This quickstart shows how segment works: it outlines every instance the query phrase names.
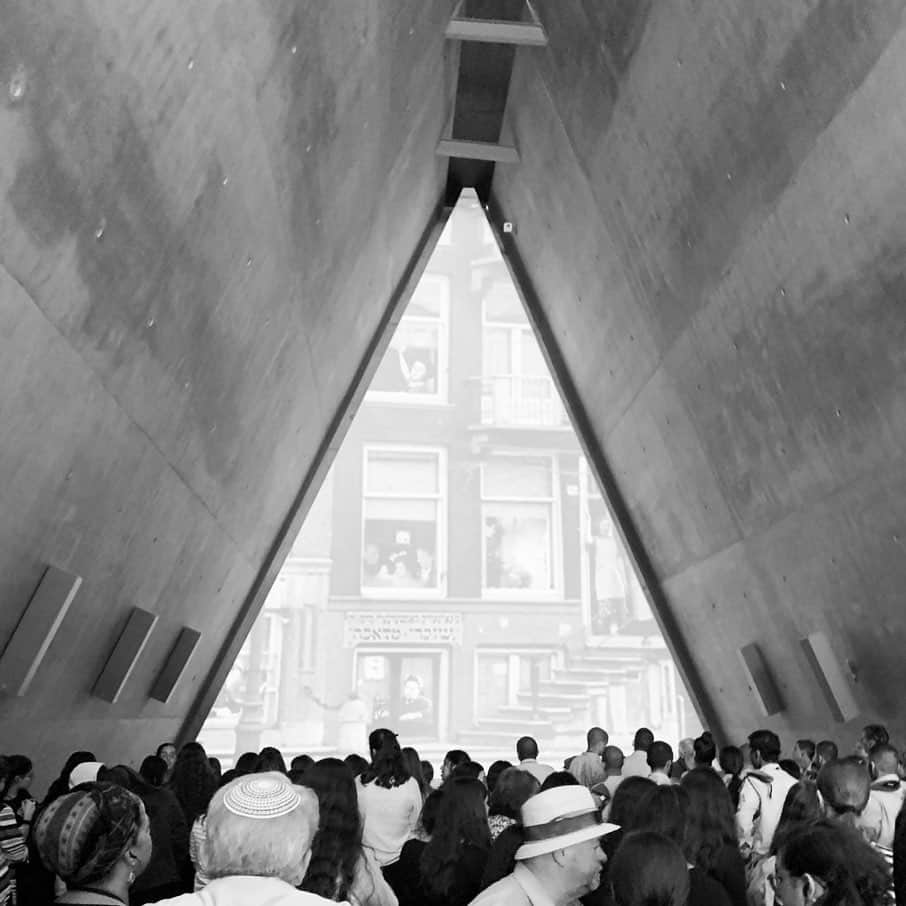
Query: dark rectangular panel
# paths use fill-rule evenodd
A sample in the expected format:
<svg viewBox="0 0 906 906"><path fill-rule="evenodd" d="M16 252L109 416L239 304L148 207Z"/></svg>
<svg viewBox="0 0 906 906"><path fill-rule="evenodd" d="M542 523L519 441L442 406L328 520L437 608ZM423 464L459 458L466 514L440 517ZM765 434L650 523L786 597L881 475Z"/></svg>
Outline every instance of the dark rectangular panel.
<svg viewBox="0 0 906 906"><path fill-rule="evenodd" d="M93 689L93 694L111 703L116 702L124 686L149 638L158 617L152 613L136 607L132 611L125 627L111 653Z"/></svg>
<svg viewBox="0 0 906 906"><path fill-rule="evenodd" d="M150 697L165 703L168 701L176 685L179 681L200 638L201 633L185 626L181 631L169 656L150 693Z"/></svg>
<svg viewBox="0 0 906 906"><path fill-rule="evenodd" d="M822 631L810 635L801 641L801 645L835 720L839 722L848 721L858 716L860 710L840 663L834 654L827 636Z"/></svg>
<svg viewBox="0 0 906 906"><path fill-rule="evenodd" d="M21 696L26 693L82 582L82 578L53 566L48 566L0 658L0 688Z"/></svg>
<svg viewBox="0 0 906 906"><path fill-rule="evenodd" d="M753 643L739 649L740 658L750 684L757 698L765 716L770 716L784 710L783 702L767 663L758 645Z"/></svg>

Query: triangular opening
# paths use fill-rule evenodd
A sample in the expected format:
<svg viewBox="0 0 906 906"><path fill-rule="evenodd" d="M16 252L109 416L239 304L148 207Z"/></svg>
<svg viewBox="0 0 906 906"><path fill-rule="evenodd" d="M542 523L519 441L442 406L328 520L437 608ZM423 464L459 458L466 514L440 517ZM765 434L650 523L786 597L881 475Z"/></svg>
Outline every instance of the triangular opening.
<svg viewBox="0 0 906 906"><path fill-rule="evenodd" d="M288 755L365 754L366 732L387 725L436 764L448 748L464 748L485 765L497 758L512 759L515 740L526 733L539 739L543 759L559 766L564 757L584 750L586 729L601 725L628 755L635 729L643 725L670 743L699 732L700 725L605 501L597 486L483 209L473 190L461 197L374 373L373 380L288 558L199 736L209 753L229 763L241 752L275 744Z"/></svg>

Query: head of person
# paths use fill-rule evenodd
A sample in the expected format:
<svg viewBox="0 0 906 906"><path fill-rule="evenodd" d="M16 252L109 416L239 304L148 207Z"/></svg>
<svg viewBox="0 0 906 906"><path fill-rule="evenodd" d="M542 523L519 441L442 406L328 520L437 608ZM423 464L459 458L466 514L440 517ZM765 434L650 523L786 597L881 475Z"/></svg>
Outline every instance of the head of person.
<svg viewBox="0 0 906 906"><path fill-rule="evenodd" d="M711 766L715 760L717 755L716 746L712 736L709 732L705 732L693 741L693 761L695 767Z"/></svg>
<svg viewBox="0 0 906 906"><path fill-rule="evenodd" d="M726 774L736 776L740 774L743 768L743 758L741 750L735 746L725 746L720 750L719 759L719 763L722 771Z"/></svg>
<svg viewBox="0 0 906 906"><path fill-rule="evenodd" d="M222 778L222 765L219 758L212 756L208 758L208 762L211 772L214 777L216 783L219 785Z"/></svg>
<svg viewBox="0 0 906 906"><path fill-rule="evenodd" d="M420 762L422 773L425 783L425 788L426 790L430 788L435 775L433 764L427 760L422 760Z"/></svg>
<svg viewBox="0 0 906 906"><path fill-rule="evenodd" d="M285 761L281 752L276 747L268 746L262 749L259 753L255 770L259 773L266 773L277 771L287 774Z"/></svg>
<svg viewBox="0 0 906 906"><path fill-rule="evenodd" d="M520 816L520 810L525 802L540 791L540 785L537 779L527 771L512 767L508 767L501 772L493 789L490 793L489 810L489 815L500 815L518 820Z"/></svg>
<svg viewBox="0 0 906 906"><path fill-rule="evenodd" d="M694 755L695 757L694 738L684 738L679 741L678 746L678 760L684 770L691 770L695 765Z"/></svg>
<svg viewBox="0 0 906 906"><path fill-rule="evenodd" d="M751 763L756 770L767 764L778 762L781 752L781 746L779 738L772 730L757 730L749 735L748 740L751 756Z"/></svg>
<svg viewBox="0 0 906 906"><path fill-rule="evenodd" d="M355 781L351 770L345 762L336 758L325 758L315 763L305 772L303 785L317 795L319 810L318 831L311 844L311 858L301 886L303 890L331 899L345 900L353 882L357 863L361 856L361 840L362 830Z"/></svg>
<svg viewBox="0 0 906 906"><path fill-rule="evenodd" d="M66 760L55 784L64 790L70 790L69 780L72 770L81 763L97 762L94 753L84 750L79 750L71 753Z"/></svg>
<svg viewBox="0 0 906 906"><path fill-rule="evenodd" d="M471 760L467 752L460 750L451 750L446 753L443 761L441 771L441 780L446 781L452 774L455 768L462 764L466 764Z"/></svg>
<svg viewBox="0 0 906 906"><path fill-rule="evenodd" d="M5 757L3 789L3 795L8 798L15 796L21 791L27 790L32 781L33 775L33 768L32 761L24 755L11 755Z"/></svg>
<svg viewBox="0 0 906 906"><path fill-rule="evenodd" d="M580 785L580 781L569 771L554 771L547 776L541 784L540 791L544 791L559 787Z"/></svg>
<svg viewBox="0 0 906 906"><path fill-rule="evenodd" d="M362 756L358 754L350 754L345 757L344 761L350 768L354 776L357 777L364 773L369 768L369 762ZM308 756L298 756L308 759L308 762L304 763L301 769L303 772L315 761Z"/></svg>
<svg viewBox="0 0 906 906"><path fill-rule="evenodd" d="M869 801L871 780L867 764L856 756L851 756L828 763L820 770L817 780L817 787L824 805L824 816L839 823L846 824L864 833L859 819Z"/></svg>
<svg viewBox="0 0 906 906"><path fill-rule="evenodd" d="M654 741L654 736L651 730L645 726L637 730L634 737L633 745L634 751L643 751L647 752L649 747Z"/></svg>
<svg viewBox="0 0 906 906"><path fill-rule="evenodd" d="M421 828L429 837L433 835L440 805L444 795L444 788L430 791L423 804L420 819Z"/></svg>
<svg viewBox="0 0 906 906"><path fill-rule="evenodd" d="M738 845L735 824L735 812L730 795L721 777L709 767L702 766L684 774L680 784L689 797L687 840L690 858L707 872L713 868L723 847Z"/></svg>
<svg viewBox="0 0 906 906"><path fill-rule="evenodd" d="M484 773L484 767L478 762L469 761L454 768L449 779L465 779L482 780Z"/></svg>
<svg viewBox="0 0 906 906"><path fill-rule="evenodd" d="M188 820L192 821L205 811L218 784L211 771L207 755L202 745L197 742L189 742L182 746L177 755L170 780L170 786L180 802Z"/></svg>
<svg viewBox="0 0 906 906"><path fill-rule="evenodd" d="M802 826L791 834L779 848L772 882L779 906L857 906L888 903L890 873L882 857L852 829L826 819L811 825Z"/></svg>
<svg viewBox="0 0 906 906"><path fill-rule="evenodd" d="M867 759L872 748L877 745L889 743L889 735L887 730L883 725L877 724L870 724L865 726L855 748L855 755L863 760Z"/></svg>
<svg viewBox="0 0 906 906"><path fill-rule="evenodd" d="M617 788L611 800L610 815L610 822L622 827L628 827L634 824L641 803L647 794L656 787L655 783L646 777L636 776L630 776L623 780Z"/></svg>
<svg viewBox="0 0 906 906"><path fill-rule="evenodd" d="M490 837L487 819L486 788L479 780L454 777L447 781L438 803L431 837L422 854L420 862L420 873L422 886L432 899L447 899L461 869L459 859L465 847L477 847L486 852L490 847Z"/></svg>
<svg viewBox="0 0 906 906"><path fill-rule="evenodd" d="M422 693L422 683L418 677L414 675L410 675L405 678L403 685L403 698L407 701L413 701L419 698Z"/></svg>
<svg viewBox="0 0 906 906"><path fill-rule="evenodd" d="M608 744L609 740L609 735L606 731L599 727L593 727L588 730L586 735L587 741L587 751L595 754L601 756Z"/></svg>
<svg viewBox="0 0 906 906"><path fill-rule="evenodd" d="M631 832L622 840L619 848L609 865L608 876L616 906L685 906L689 895L690 881L686 860L679 846L667 837L650 831Z"/></svg>
<svg viewBox="0 0 906 906"><path fill-rule="evenodd" d="M293 757L290 764L290 771L294 772L303 773L310 767L315 764L315 760L308 754L301 754Z"/></svg>
<svg viewBox="0 0 906 906"><path fill-rule="evenodd" d="M618 775L622 770L624 763L624 755L621 749L617 746L607 745L603 752L603 761L605 768L609 774Z"/></svg>
<svg viewBox="0 0 906 906"><path fill-rule="evenodd" d="M655 740L649 747L647 754L647 764L652 772L669 773L670 769L672 765L674 756L672 748L668 743L662 740Z"/></svg>
<svg viewBox="0 0 906 906"><path fill-rule="evenodd" d="M211 879L242 875L278 878L295 887L302 883L311 857L311 845L319 825L319 809L317 796L312 790L291 785L286 776L279 772L247 774L228 783L215 794L208 809L205 825L204 858Z"/></svg>
<svg viewBox="0 0 906 906"><path fill-rule="evenodd" d="M537 760L539 752L537 743L535 739L529 736L524 736L517 740L516 749L517 758L521 762L527 760Z"/></svg>
<svg viewBox="0 0 906 906"><path fill-rule="evenodd" d="M155 787L161 786L166 778L167 766L163 759L156 755L148 755L143 759L139 772L146 782Z"/></svg>
<svg viewBox="0 0 906 906"><path fill-rule="evenodd" d="M770 851L771 855L776 855L778 848L787 837L802 826L808 824L815 824L822 816L823 808L818 796L817 788L812 782L799 782L793 785L787 792L772 842Z"/></svg>
<svg viewBox="0 0 906 906"><path fill-rule="evenodd" d="M779 767L796 780L800 779L802 775L802 770L797 762L792 759L781 758L778 762Z"/></svg>
<svg viewBox="0 0 906 906"><path fill-rule="evenodd" d="M673 840L683 851L689 861L694 862L694 853L690 852L689 817L690 807L689 794L685 788L679 785L660 785L649 791L642 800L632 822L628 825L624 826L626 830L645 830L657 832Z"/></svg>
<svg viewBox="0 0 906 906"><path fill-rule="evenodd" d="M801 772L807 771L814 761L816 750L816 745L814 741L810 739L800 739L795 742L792 754L792 759L799 767Z"/></svg>
<svg viewBox="0 0 906 906"><path fill-rule="evenodd" d="M70 790L86 783L93 783L104 779L103 775L107 768L103 763L94 761L81 761L70 771L69 778Z"/></svg>
<svg viewBox="0 0 906 906"><path fill-rule="evenodd" d="M104 773L104 782L115 784L142 798L153 792L154 788L141 774L128 765L120 764L106 769Z"/></svg>
<svg viewBox="0 0 906 906"><path fill-rule="evenodd" d="M259 757L258 753L249 751L241 754L237 760L233 770L237 777L256 772Z"/></svg>
<svg viewBox="0 0 906 906"><path fill-rule="evenodd" d="M526 801L522 808L523 842L515 854L515 860L525 865L539 881L553 900L574 899L598 888L606 856L601 846L601 837L618 829L616 825L602 822L600 811L590 791L582 785L557 787L543 791Z"/></svg>
<svg viewBox="0 0 906 906"><path fill-rule="evenodd" d="M427 784L424 778L419 754L415 748L408 746L401 749L402 760L411 777L415 778L423 795L427 790Z"/></svg>
<svg viewBox="0 0 906 906"><path fill-rule="evenodd" d="M155 754L164 760L168 770L172 770L175 764L177 757L177 748L174 742L164 742L159 745Z"/></svg>
<svg viewBox="0 0 906 906"><path fill-rule="evenodd" d="M33 831L34 843L45 867L63 880L70 890L94 887L102 887L121 894L127 891L132 881L140 875L150 861L152 848L149 819L139 797L120 786L108 783L94 783L84 785L55 799L39 815Z"/></svg>
<svg viewBox="0 0 906 906"><path fill-rule="evenodd" d="M371 732L369 736L369 747L371 755L371 764L361 776L362 783L374 783L378 786L389 788L402 785L411 777L405 766L396 734L385 728L380 728Z"/></svg>
<svg viewBox="0 0 906 906"><path fill-rule="evenodd" d="M823 765L835 760L839 757L839 753L837 744L830 740L822 740L817 744L815 758L816 762L816 766L820 769Z"/></svg>
<svg viewBox="0 0 906 906"><path fill-rule="evenodd" d="M511 762L504 760L497 760L491 764L486 774L486 780L489 794L493 794L499 779L503 772L512 767Z"/></svg>
<svg viewBox="0 0 906 906"><path fill-rule="evenodd" d="M889 775L896 775L898 771L899 761L899 754L896 748L888 743L876 745L869 753L869 758L873 777L877 778Z"/></svg>

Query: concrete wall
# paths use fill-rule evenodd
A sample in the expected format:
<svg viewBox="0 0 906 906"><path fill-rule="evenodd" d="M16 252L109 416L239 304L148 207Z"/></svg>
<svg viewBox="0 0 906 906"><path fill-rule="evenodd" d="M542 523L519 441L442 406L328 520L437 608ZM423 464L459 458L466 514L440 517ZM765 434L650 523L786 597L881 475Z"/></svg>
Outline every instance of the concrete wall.
<svg viewBox="0 0 906 906"><path fill-rule="evenodd" d="M906 33L901 0L634 1L544 0L536 5L552 40L549 49L518 52L504 130L520 148L521 165L497 168L492 194L502 217L516 224L509 248L524 264L646 551L669 608L724 731L735 740L757 725L836 738L848 749L864 719L891 722L901 743L906 729L899 694L906 683L904 586L906 581L906 323L904 315L906 211ZM863 713L851 726L836 726L800 649L799 639L818 629L828 633ZM788 706L780 716L765 721L741 674L736 649L752 641L760 644Z"/></svg>
<svg viewBox="0 0 906 906"><path fill-rule="evenodd" d="M437 217L446 168L433 151L448 112L455 68L442 34L453 0L403 0L379 15L373 3L230 2L0 0L0 539L0 647L9 639L44 568L50 562L84 577L84 584L26 698L0 697L2 749L28 752L38 759L37 789L44 787L68 750L87 746L109 761L136 759L179 731L244 604L344 396L425 231ZM90 690L133 605L160 616L148 646L116 706L91 697ZM169 705L148 701L149 688L183 624L202 630L202 642Z"/></svg>

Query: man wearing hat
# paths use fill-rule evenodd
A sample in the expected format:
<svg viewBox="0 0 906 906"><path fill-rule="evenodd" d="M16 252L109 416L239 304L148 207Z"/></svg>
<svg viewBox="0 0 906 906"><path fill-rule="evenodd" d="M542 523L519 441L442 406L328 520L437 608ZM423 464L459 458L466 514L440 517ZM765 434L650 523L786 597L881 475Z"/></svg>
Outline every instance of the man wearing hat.
<svg viewBox="0 0 906 906"><path fill-rule="evenodd" d="M473 900L471 906L566 906L598 887L606 857L600 846L600 837L619 829L616 825L604 823L590 791L582 786L561 786L544 791L527 800L521 810L524 841L515 854L516 864L513 872L486 889Z"/></svg>

